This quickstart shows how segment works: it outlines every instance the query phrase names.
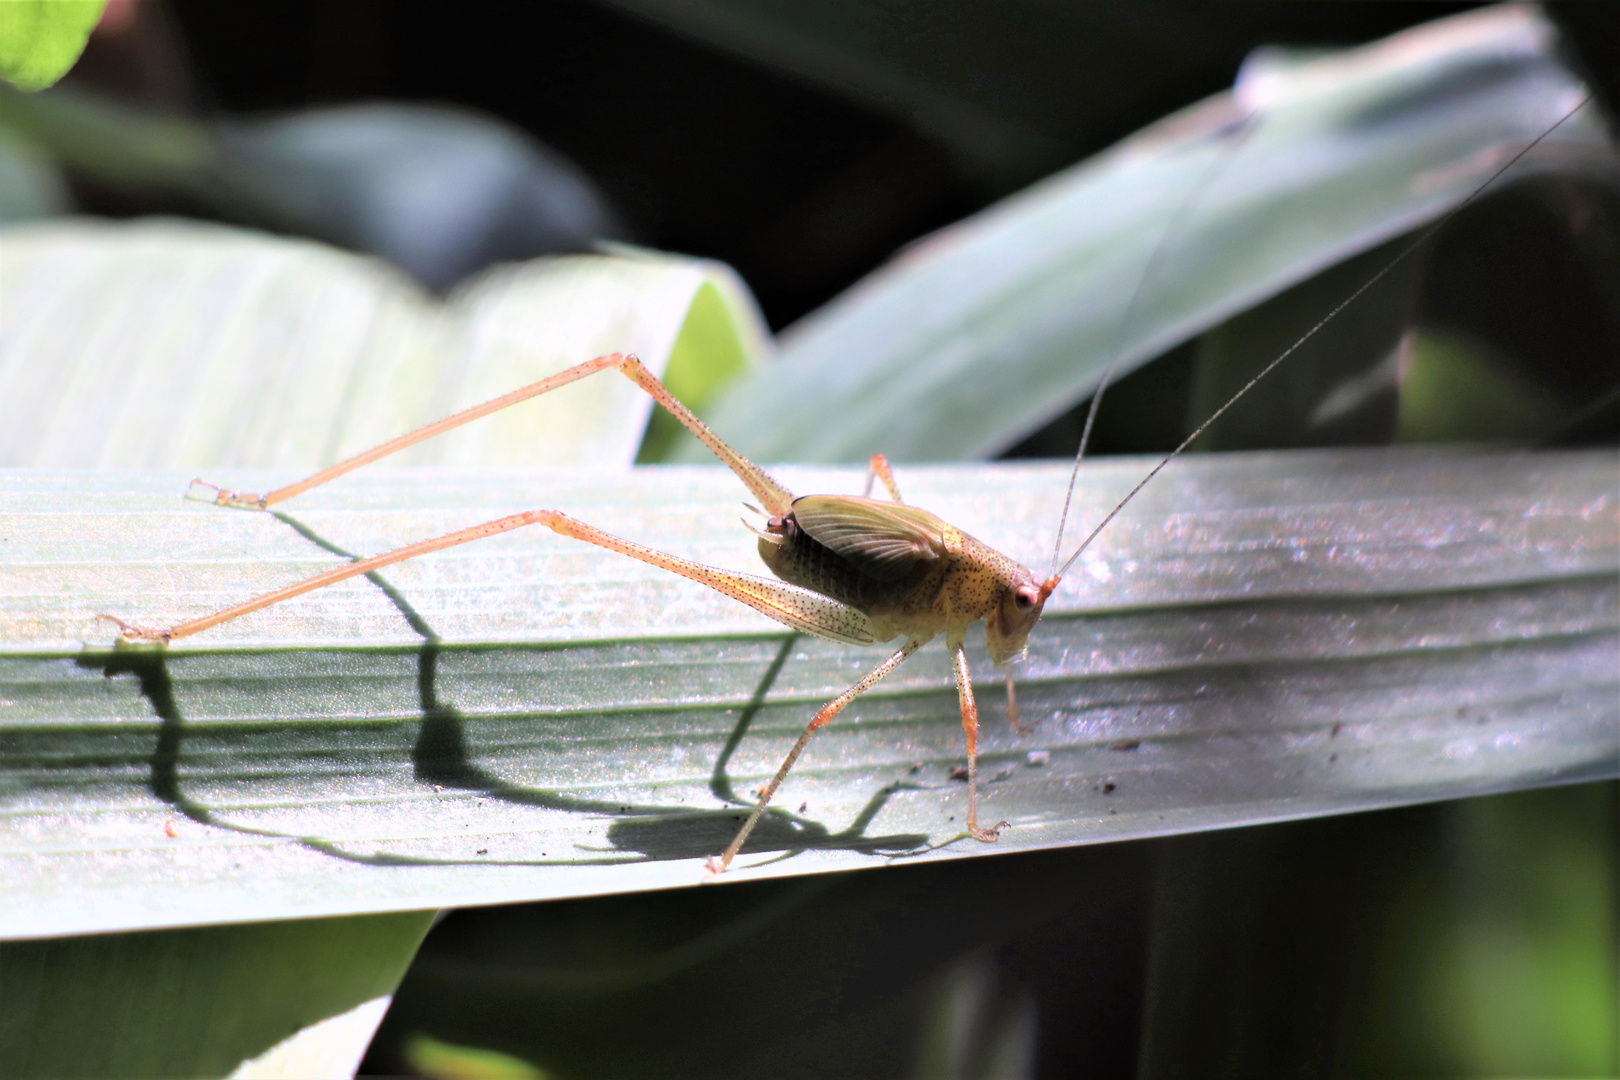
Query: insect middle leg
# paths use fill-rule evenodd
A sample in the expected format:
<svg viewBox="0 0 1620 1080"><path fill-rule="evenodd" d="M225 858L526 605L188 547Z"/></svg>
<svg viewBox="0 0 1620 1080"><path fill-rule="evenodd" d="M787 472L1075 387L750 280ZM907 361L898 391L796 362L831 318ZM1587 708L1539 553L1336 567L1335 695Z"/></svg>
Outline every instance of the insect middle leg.
<svg viewBox="0 0 1620 1080"><path fill-rule="evenodd" d="M880 453L871 456L863 497L871 497L874 481L880 479L894 502L903 503L904 501L900 494L890 466L885 455Z"/></svg>

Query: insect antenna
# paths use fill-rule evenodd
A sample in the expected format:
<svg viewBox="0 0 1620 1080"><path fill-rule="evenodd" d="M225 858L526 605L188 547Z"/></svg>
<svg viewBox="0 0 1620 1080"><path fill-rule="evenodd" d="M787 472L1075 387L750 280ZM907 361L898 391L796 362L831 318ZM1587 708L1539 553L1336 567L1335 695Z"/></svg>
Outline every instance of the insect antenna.
<svg viewBox="0 0 1620 1080"><path fill-rule="evenodd" d="M1252 378L1191 432L1185 439L1160 461L1118 502L1063 563L1048 582L1053 587L1086 549L1136 495L1173 460L1180 455L1210 426L1284 361L1401 263L1420 248L1462 211L1471 205L1502 176L1594 98L1597 91L1591 90L1547 129L1524 146L1454 207L1425 229L1364 283L1337 305Z"/></svg>
<svg viewBox="0 0 1620 1080"><path fill-rule="evenodd" d="M1179 226L1187 218L1201 193L1207 191L1220 171L1236 159L1244 139L1255 127L1255 117L1247 115L1225 125L1213 133L1219 137L1230 136L1232 141L1201 172L1168 218L1152 249L1116 327L1108 352L1109 360L1092 395L1076 453L1054 541L1051 564L1053 577L1061 576L1058 568L1067 517L1071 508L1081 463L1087 449L1104 394L1121 359L1128 332L1131 328L1139 305L1162 259L1172 248L1170 241L1179 234Z"/></svg>

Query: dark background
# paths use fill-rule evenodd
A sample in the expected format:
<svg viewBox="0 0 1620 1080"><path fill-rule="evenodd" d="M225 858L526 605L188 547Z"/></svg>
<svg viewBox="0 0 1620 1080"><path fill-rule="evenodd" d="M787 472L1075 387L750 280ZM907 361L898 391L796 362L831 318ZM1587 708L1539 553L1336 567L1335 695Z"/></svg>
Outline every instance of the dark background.
<svg viewBox="0 0 1620 1080"><path fill-rule="evenodd" d="M453 913L432 933L401 989L362 1071L404 1073L413 1034L502 1049L571 1075L862 1075L896 1075L915 1061L920 1035L956 986L984 998L964 1022L985 1042L1025 1000L1039 1013L1036 1073L1045 1077L1171 1075L1180 1060L1228 1068L1224 1075L1343 1075L1344 1062L1438 1064L1390 1033L1372 956L1389 935L1443 929L1447 915L1432 905L1403 922L1395 908L1443 893L1445 863L1473 858L1456 838L1505 808L1597 840L1613 857L1614 784L1246 830L811 879ZM212 120L379 99L457 104L504 119L576 162L607 197L628 239L653 247L722 259L740 270L776 329L813 310L908 244L1202 97L1228 89L1248 51L1262 44L1336 47L1368 41L1469 5L1397 4L1008 3L868 4L905 33L900 56L952 73L986 120L977 133L938 119L916 104L721 46L613 3L451 4L378 0L172 0L133 5L121 32L98 35L70 81L144 106ZM1579 63L1613 103L1620 62L1620 4L1553 5ZM623 971L745 922L757 929L669 977L577 992L603 970ZM177 208L74 178L75 201L89 211L128 216ZM1209 922L1201 941L1164 953L1178 902ZM1149 979L1205 992L1182 1003L1149 993ZM1203 983L1163 973L1174 962L1218 973Z"/></svg>
<svg viewBox="0 0 1620 1080"><path fill-rule="evenodd" d="M451 5L407 0L173 0L138 4L124 33L98 36L72 79L134 100L197 115L253 114L372 99L452 103L504 118L575 161L607 195L634 242L724 260L742 272L774 328L781 328L842 290L908 242L1088 155L1172 111L1230 86L1247 52L1263 44L1327 47L1365 42L1473 5L1138 2L1127 4L989 3L867 5L897 62L925 81L954 80L984 111L989 131L961 135L921 114L915 99L882 100L871 89L733 53L611 3L550 0L544 3ZM1582 66L1612 93L1620 61L1620 5L1587 3L1551 6ZM80 190L80 202L103 213L146 212L106 192Z"/></svg>

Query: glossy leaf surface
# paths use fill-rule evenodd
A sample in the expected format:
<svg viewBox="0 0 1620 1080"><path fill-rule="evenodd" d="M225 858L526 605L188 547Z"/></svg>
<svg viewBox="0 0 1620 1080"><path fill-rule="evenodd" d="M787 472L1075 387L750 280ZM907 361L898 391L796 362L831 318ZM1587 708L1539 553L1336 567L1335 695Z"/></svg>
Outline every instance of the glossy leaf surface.
<svg viewBox="0 0 1620 1080"><path fill-rule="evenodd" d="M749 536L734 523L741 487L719 469L660 468L619 473L380 470L310 494L279 517L182 501L187 474L8 472L0 485L0 848L7 882L0 927L11 936L464 905L694 884L810 714L881 655L787 635L744 607L646 566L544 533L516 534L428 557L282 605L161 650L114 648L98 611L153 623L193 616L336 563L526 507L555 506L599 526L688 557L757 573ZM736 875L789 874L1200 830L1616 774L1620 539L1612 455L1384 451L1219 455L1177 464L1102 537L1051 601L1020 673L1022 709L1040 730L1020 740L1001 722L995 674L970 638L986 726L981 759L989 813L1013 823L998 846L954 839L965 808L960 725L944 650L926 648L813 741ZM907 498L1042 571L1067 469L1046 465L902 470ZM1078 524L1092 523L1145 468L1127 458L1091 466L1079 493ZM860 474L788 468L779 477L800 492L859 490Z"/></svg>

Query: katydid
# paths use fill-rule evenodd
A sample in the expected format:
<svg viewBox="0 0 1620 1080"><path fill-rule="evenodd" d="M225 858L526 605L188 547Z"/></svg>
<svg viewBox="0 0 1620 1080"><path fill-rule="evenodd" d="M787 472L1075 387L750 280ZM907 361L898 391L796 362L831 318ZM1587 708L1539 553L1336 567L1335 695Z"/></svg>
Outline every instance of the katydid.
<svg viewBox="0 0 1620 1080"><path fill-rule="evenodd" d="M421 555L535 524L679 574L728 595L792 629L834 641L863 646L901 640L900 647L812 717L728 848L708 865L716 874L726 869L744 844L814 733L928 642L943 634L952 660L967 748L968 806L966 836L993 843L1007 822L982 827L978 818L977 742L978 715L964 647L968 628L983 620L991 661L1006 671L1009 719L1018 724L1011 665L1022 653L1048 599L1077 558L1145 485L1259 382L1457 214L1554 129L1557 123L1507 162L1463 201L1406 245L1403 250L1219 407L1129 491L1065 560L1059 561L1067 502L1057 530L1052 571L1043 577L929 512L905 504L891 469L881 454L871 458L866 495L794 495L710 430L633 355L609 353L411 432L275 491L259 494L223 490L198 480L221 506L263 510L387 455L504 408L605 370L618 370L664 407L735 473L759 503L758 551L776 580L717 569L652 550L550 509L529 510L354 562L202 617L164 628L141 627L110 616L127 640L165 643L183 638L293 597ZM1095 393L1076 459L1077 471L1108 374ZM881 481L889 499L869 498L875 480Z"/></svg>

